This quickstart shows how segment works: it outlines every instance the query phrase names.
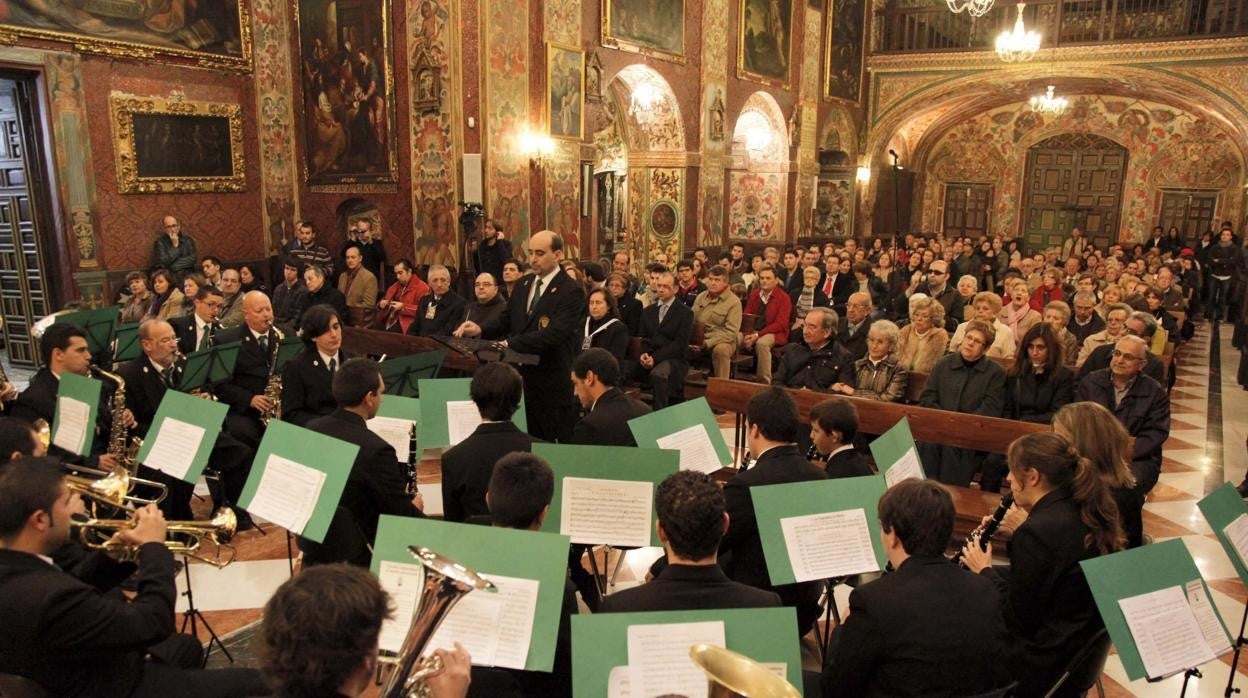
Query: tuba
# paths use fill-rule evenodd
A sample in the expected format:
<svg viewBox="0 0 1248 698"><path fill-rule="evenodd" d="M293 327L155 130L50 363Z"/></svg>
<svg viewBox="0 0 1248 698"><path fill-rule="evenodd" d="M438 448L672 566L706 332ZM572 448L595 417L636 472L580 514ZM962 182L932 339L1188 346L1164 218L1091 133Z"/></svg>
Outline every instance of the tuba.
<svg viewBox="0 0 1248 698"><path fill-rule="evenodd" d="M424 649L454 605L466 594L475 590L497 592L496 586L473 571L449 559L422 547L408 546L408 552L424 566L424 584L417 608L401 647L393 669L379 694L380 698L428 698L430 692L424 680L442 671L441 658L422 656Z"/></svg>
<svg viewBox="0 0 1248 698"><path fill-rule="evenodd" d="M268 376L264 390L264 396L273 402L273 407L261 414L261 419L266 427L270 421L281 419L282 376L277 370L277 363L281 344L285 335L275 326L270 327L277 338L270 349L271 355Z"/></svg>
<svg viewBox="0 0 1248 698"><path fill-rule="evenodd" d="M690 658L708 677L708 698L800 698L801 693L784 679L773 673L761 664L741 654L722 648L704 644L696 644L689 649Z"/></svg>

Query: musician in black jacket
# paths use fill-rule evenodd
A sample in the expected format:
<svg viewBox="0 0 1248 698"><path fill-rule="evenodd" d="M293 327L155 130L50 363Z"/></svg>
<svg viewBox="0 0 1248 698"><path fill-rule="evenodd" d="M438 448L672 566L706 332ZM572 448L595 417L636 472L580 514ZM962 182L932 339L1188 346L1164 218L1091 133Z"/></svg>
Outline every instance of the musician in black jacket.
<svg viewBox="0 0 1248 698"><path fill-rule="evenodd" d="M194 311L189 314L170 319L169 323L173 328L178 340L178 350L184 355L209 348L220 328L217 322L218 314L222 304L222 292L214 286L201 286L198 291L194 300Z"/></svg>
<svg viewBox="0 0 1248 698"><path fill-rule="evenodd" d="M653 395L654 409L662 409L683 397L683 384L688 371L687 354L693 327L693 314L689 307L677 299L674 276L668 271L658 275L652 286L658 297L658 301L643 310L641 323L642 351L638 361L639 380L648 377Z"/></svg>
<svg viewBox="0 0 1248 698"><path fill-rule="evenodd" d="M989 581L950 563L943 553L953 533L955 510L950 494L933 481L907 480L888 489L878 503L882 545L895 571L856 588L849 597L850 615L832 633L822 677L822 696L960 696L984 693L1010 682L1000 663L1005 632L995 590Z"/></svg>
<svg viewBox="0 0 1248 698"><path fill-rule="evenodd" d="M104 593L50 564L46 559L69 538L71 515L82 512L81 499L66 486L59 462L46 458L21 458L0 466L0 628L0 672L28 677L54 696L108 698L184 695L193 696L256 696L270 693L254 669L198 670L203 649L194 637L174 635L174 557L163 544L167 536L165 520L154 504L135 512L136 526L118 531L118 541L137 547L137 596L128 602Z"/></svg>
<svg viewBox="0 0 1248 698"><path fill-rule="evenodd" d="M306 347L288 362L282 372L282 420L304 427L312 419L332 413L337 405L332 394L332 378L340 366L354 355L341 350L342 338L341 319L332 307L323 304L307 308L302 323L302 337Z"/></svg>
<svg viewBox="0 0 1248 698"><path fill-rule="evenodd" d="M619 388L621 373L619 364L609 352L600 348L590 348L578 355L572 367L572 380L575 394L586 412L575 425L570 442L577 444L636 447L636 441L627 422L632 419L652 412L649 406L623 393Z"/></svg>
<svg viewBox="0 0 1248 698"><path fill-rule="evenodd" d="M773 385L822 391L826 391L833 385L839 383L852 384L855 378L854 359L846 349L834 341L833 336L839 323L836 313L828 307L814 307L807 315L802 324L803 343L792 343L787 346L772 381Z"/></svg>
<svg viewBox="0 0 1248 698"><path fill-rule="evenodd" d="M417 336L449 336L464 321L468 308L467 300L451 289L451 279L449 270L444 265L431 265L427 273L430 292L421 298L415 320L408 328L407 334Z"/></svg>
<svg viewBox="0 0 1248 698"><path fill-rule="evenodd" d="M227 431L252 449L257 448L265 430L260 417L274 409L274 402L265 393L280 340L272 326L273 318L271 304L267 296L258 291L247 292L243 300L243 325L226 329L214 335L214 344L221 345L237 341L241 343L231 379L213 386L213 391L220 401L229 405L230 409L226 419Z"/></svg>
<svg viewBox="0 0 1248 698"><path fill-rule="evenodd" d="M338 507L324 541L320 544L301 538L299 544L304 553L304 565L343 562L367 567L372 559L369 547L374 543L380 514L423 517L423 497L418 493L413 496L406 494L405 466L399 463L394 448L367 427L366 422L376 416L385 389L378 364L368 359L356 358L344 363L333 378L333 394L339 406L331 415L316 418L307 423L306 428L355 445L359 447Z"/></svg>
<svg viewBox="0 0 1248 698"><path fill-rule="evenodd" d="M811 441L815 451L813 463L824 470L829 479L850 477L869 476L874 474L865 457L855 449L854 443L858 428L858 414L853 402L845 398L834 397L817 404L810 411Z"/></svg>

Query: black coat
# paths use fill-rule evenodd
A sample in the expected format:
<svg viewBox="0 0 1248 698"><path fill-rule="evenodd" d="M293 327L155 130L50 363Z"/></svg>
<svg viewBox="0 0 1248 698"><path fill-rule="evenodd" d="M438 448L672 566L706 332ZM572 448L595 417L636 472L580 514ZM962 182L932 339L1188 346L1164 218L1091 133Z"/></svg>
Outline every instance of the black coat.
<svg viewBox="0 0 1248 698"><path fill-rule="evenodd" d="M847 350L854 361L866 357L868 349L867 345L868 333L871 325L877 318L874 312L865 318L851 335L849 323L847 318L841 318L839 331L834 338L836 342Z"/></svg>
<svg viewBox="0 0 1248 698"><path fill-rule="evenodd" d="M196 334L197 321L193 311L189 314L169 319L169 323L173 328L178 341L178 350L183 354L190 354L198 349ZM212 323L215 328L210 336L214 337L221 331L217 323Z"/></svg>
<svg viewBox="0 0 1248 698"><path fill-rule="evenodd" d="M332 375L313 344L307 345L300 353L288 361L282 372L282 420L303 427L312 419L332 413L338 407L332 393ZM354 356L340 349L338 357L338 367Z"/></svg>
<svg viewBox="0 0 1248 698"><path fill-rule="evenodd" d="M850 613L845 622L834 630L821 681L823 696L964 696L983 693L1007 683L1000 656L1005 634L997 593L990 581L958 567L942 556L911 556L893 572L856 588L849 597Z"/></svg>
<svg viewBox="0 0 1248 698"><path fill-rule="evenodd" d="M347 322L350 317L344 294L335 287L327 279L320 290L314 293L309 291L307 299L307 307L320 304L328 305L335 310L342 322Z"/></svg>
<svg viewBox="0 0 1248 698"><path fill-rule="evenodd" d="M592 334L590 341L590 347L602 348L611 353L620 362L624 361L627 353L630 336L629 330L626 324L618 318L604 317L601 322L596 322L590 319L588 332ZM612 318L616 322L611 322Z"/></svg>
<svg viewBox="0 0 1248 698"><path fill-rule="evenodd" d="M7 416L21 418L33 424L37 419L43 419L51 429L57 406L57 394L59 387L59 380L47 367L39 369L31 378L26 389L21 392L8 408ZM111 413L110 409L113 390L112 383L104 379L100 400L91 452L95 457L106 452L111 426ZM51 455L60 455L76 461L80 460L75 455L71 455L56 446L50 446ZM95 458L87 459L86 465L93 465Z"/></svg>
<svg viewBox="0 0 1248 698"><path fill-rule="evenodd" d="M778 607L781 601L776 593L733 581L716 565L687 565L669 564L650 582L605 596L599 612L639 612Z"/></svg>
<svg viewBox="0 0 1248 698"><path fill-rule="evenodd" d="M825 470L827 477L831 479L865 476L870 476L875 474L872 470L866 458L855 449L847 449L834 454L826 463Z"/></svg>
<svg viewBox="0 0 1248 698"><path fill-rule="evenodd" d="M410 325L406 334L417 336L449 336L465 321L467 312L467 302L463 297L452 291L435 300L432 291L421 298L415 319ZM427 317L432 305L434 309L434 318Z"/></svg>
<svg viewBox="0 0 1248 698"><path fill-rule="evenodd" d="M1054 372L1037 374L1029 370L1017 377L1006 376L1004 417L1024 421L1045 424L1050 424L1054 413L1063 406L1073 401L1074 377L1071 371L1060 364Z"/></svg>
<svg viewBox="0 0 1248 698"><path fill-rule="evenodd" d="M822 291L830 300L832 306L842 312L850 295L859 288L856 277L851 273L845 274L838 273L833 281L831 294L826 294L828 275L824 273L817 288Z"/></svg>
<svg viewBox="0 0 1248 698"><path fill-rule="evenodd" d="M830 340L815 353L804 342L791 344L787 346L776 370L772 383L776 385L822 391L826 391L831 385L840 382L852 385L855 378L854 367L854 360L849 351L834 341Z"/></svg>
<svg viewBox="0 0 1248 698"><path fill-rule="evenodd" d="M584 414L576 424L569 442L574 444L635 447L637 445L628 424L630 419L652 413L651 407L625 394L617 388L611 388L601 395L591 411Z"/></svg>
<svg viewBox="0 0 1248 698"><path fill-rule="evenodd" d="M502 275L504 263L512 257L512 245L510 241L500 238L495 238L494 244L488 245L481 241L473 253L474 266L477 271L489 273L493 276L496 283L500 285L504 282Z"/></svg>
<svg viewBox="0 0 1248 698"><path fill-rule="evenodd" d="M998 417L1002 415L1005 386L1005 372L994 360L984 357L968 368L960 354L954 353L939 359L933 367L920 398L920 406L979 415ZM950 484L967 487L976 470L981 466L982 456L979 452L936 444L922 444L920 456L928 477Z"/></svg>
<svg viewBox="0 0 1248 698"><path fill-rule="evenodd" d="M1079 325L1072 315L1067 325L1067 330L1076 338L1078 348L1082 346L1087 337L1105 330L1107 325L1104 320L1100 315L1094 311L1092 317L1086 325Z"/></svg>
<svg viewBox="0 0 1248 698"><path fill-rule="evenodd" d="M1139 375L1120 403L1115 406L1115 396L1110 369L1102 369L1089 374L1080 381L1075 396L1076 401L1093 401L1112 411L1135 440L1131 467L1142 490L1146 493L1156 484L1160 473L1163 445L1169 437L1171 405L1165 390L1158 382L1147 376Z"/></svg>
<svg viewBox="0 0 1248 698"><path fill-rule="evenodd" d="M461 522L473 516L488 516L490 512L485 502L485 496L495 464L502 457L513 452L530 452L534 442L539 440L520 430L510 421L480 424L471 435L442 454L441 463L442 479L441 483L445 521Z"/></svg>
<svg viewBox="0 0 1248 698"><path fill-rule="evenodd" d="M220 401L229 404L231 413L259 418L259 413L249 405L254 396L263 394L267 383L277 340L276 333L270 330L268 334L269 349L263 349L250 329L245 324L240 326L223 330L214 335L214 342L217 346L231 342L242 341L231 380L213 386L213 391Z"/></svg>
<svg viewBox="0 0 1248 698"><path fill-rule="evenodd" d="M642 353L652 357L656 366L666 360L682 362L686 361L694 320L693 312L689 307L674 299L660 324L659 319L659 304L653 304L643 310L641 323Z"/></svg>
<svg viewBox="0 0 1248 698"><path fill-rule="evenodd" d="M630 292L626 292L623 298L617 300L617 305L621 318L628 329L629 336L640 336L640 329L641 315L643 308L642 303Z"/></svg>
<svg viewBox="0 0 1248 698"><path fill-rule="evenodd" d="M1094 371L1109 368L1115 343L1108 343L1093 349L1083 364L1078 367L1077 382L1083 380L1086 376ZM1156 380L1159 384L1164 385L1166 380L1165 367L1161 360L1150 351L1147 355L1145 366L1142 373Z"/></svg>
<svg viewBox="0 0 1248 698"><path fill-rule="evenodd" d="M800 286L788 292L792 306L790 316L788 319L790 326L797 320L797 303L805 287ZM831 307L831 300L819 288L815 288L812 300L812 307Z"/></svg>

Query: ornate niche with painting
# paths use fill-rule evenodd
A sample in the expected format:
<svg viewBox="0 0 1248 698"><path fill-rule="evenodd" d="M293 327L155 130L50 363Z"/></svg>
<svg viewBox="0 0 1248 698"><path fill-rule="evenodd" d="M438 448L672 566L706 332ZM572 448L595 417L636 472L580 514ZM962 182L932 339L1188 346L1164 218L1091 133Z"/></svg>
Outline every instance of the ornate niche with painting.
<svg viewBox="0 0 1248 698"><path fill-rule="evenodd" d="M158 98L117 95L110 96L110 111L119 191L124 194L170 192L229 192L245 190L245 184L241 108L236 104L185 101L179 94L168 98Z"/></svg>
<svg viewBox="0 0 1248 698"><path fill-rule="evenodd" d="M790 87L790 65L792 38L793 0L739 0L737 72L738 77L785 89Z"/></svg>
<svg viewBox="0 0 1248 698"><path fill-rule="evenodd" d="M861 100L863 64L864 60L863 47L866 25L866 9L865 0L830 0L826 18L825 36L827 43L824 53L825 58L824 75L824 98L857 103Z"/></svg>
<svg viewBox="0 0 1248 698"><path fill-rule="evenodd" d="M684 0L602 0L601 40L602 46L635 52L681 63L685 62L684 35Z"/></svg>
<svg viewBox="0 0 1248 698"><path fill-rule="evenodd" d="M396 124L389 0L302 0L297 4L300 68L303 91L304 176L313 191L344 192L394 192L398 181ZM437 80L424 87L438 90ZM412 89L421 90L419 82Z"/></svg>
<svg viewBox="0 0 1248 698"><path fill-rule="evenodd" d="M548 96L547 112L550 116L548 136L569 140L581 140L583 131L583 116L585 100L584 77L585 55L576 48L548 42L547 75Z"/></svg>

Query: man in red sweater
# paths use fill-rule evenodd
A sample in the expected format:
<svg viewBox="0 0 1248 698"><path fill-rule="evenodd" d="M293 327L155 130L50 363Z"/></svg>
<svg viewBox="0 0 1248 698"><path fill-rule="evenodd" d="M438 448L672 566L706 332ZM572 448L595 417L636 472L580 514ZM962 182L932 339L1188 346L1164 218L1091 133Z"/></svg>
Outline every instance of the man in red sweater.
<svg viewBox="0 0 1248 698"><path fill-rule="evenodd" d="M760 287L751 292L743 313L757 317L752 326L743 326L742 345L746 351L754 351L757 359L757 377L766 384L770 384L772 379L772 349L787 344L792 307L792 302L788 294L782 291L776 292L778 278L773 267L765 266L758 273Z"/></svg>

